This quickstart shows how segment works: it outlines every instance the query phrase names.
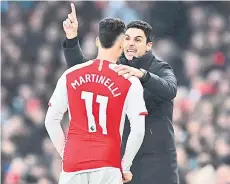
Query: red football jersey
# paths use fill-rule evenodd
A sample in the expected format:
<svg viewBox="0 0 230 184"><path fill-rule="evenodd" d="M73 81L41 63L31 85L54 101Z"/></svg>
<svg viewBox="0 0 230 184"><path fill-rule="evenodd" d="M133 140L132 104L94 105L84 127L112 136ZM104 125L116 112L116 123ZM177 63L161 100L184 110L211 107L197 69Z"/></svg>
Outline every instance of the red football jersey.
<svg viewBox="0 0 230 184"><path fill-rule="evenodd" d="M143 97L143 93L138 94L138 91L143 91L142 87L139 81L136 77L132 77L128 80L123 77L118 75L112 68L117 65L107 61L93 60L82 64L74 66L66 71L59 80L59 82L51 98L50 102L52 105L58 105L63 110L68 107L70 123L64 151L63 166L63 170L66 172L72 172L95 169L105 167L112 167L121 168L121 149L121 139L124 125L125 115L134 113L142 114L147 112Z"/></svg>

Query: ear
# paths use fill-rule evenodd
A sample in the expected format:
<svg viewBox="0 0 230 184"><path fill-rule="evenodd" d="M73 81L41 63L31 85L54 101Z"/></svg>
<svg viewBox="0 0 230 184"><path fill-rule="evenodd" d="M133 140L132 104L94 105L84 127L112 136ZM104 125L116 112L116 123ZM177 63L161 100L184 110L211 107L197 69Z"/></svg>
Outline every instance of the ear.
<svg viewBox="0 0 230 184"><path fill-rule="evenodd" d="M100 45L100 41L98 37L96 37L96 45L99 49Z"/></svg>
<svg viewBox="0 0 230 184"><path fill-rule="evenodd" d="M149 51L152 49L152 42L148 42L147 45L147 46L146 50Z"/></svg>
<svg viewBox="0 0 230 184"><path fill-rule="evenodd" d="M119 43L121 49L122 47L123 49L123 39L121 39Z"/></svg>
<svg viewBox="0 0 230 184"><path fill-rule="evenodd" d="M119 42L121 50L122 48L123 50L124 42L124 35L122 35Z"/></svg>

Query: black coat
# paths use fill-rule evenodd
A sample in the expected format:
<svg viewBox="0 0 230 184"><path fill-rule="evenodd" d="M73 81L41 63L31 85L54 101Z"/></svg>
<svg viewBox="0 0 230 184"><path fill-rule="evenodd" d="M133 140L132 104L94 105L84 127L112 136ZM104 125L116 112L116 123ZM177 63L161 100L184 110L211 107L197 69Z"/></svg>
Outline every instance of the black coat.
<svg viewBox="0 0 230 184"><path fill-rule="evenodd" d="M144 88L144 97L149 116L146 117L146 127L144 140L140 149L134 160L131 170L133 174L133 179L131 184L178 184L178 174L176 150L174 140L174 132L172 124L173 104L173 99L175 98L177 91L177 81L172 69L168 63L160 61L153 56L152 52L148 52L143 56L128 62L124 55L120 56L118 63L131 66L139 69L142 68L148 71L150 75L150 77L148 81L142 84ZM85 59L83 55L77 38L70 41L65 40L63 43L63 48L66 61L67 61L68 67L85 62ZM123 136L122 153L124 151L129 131L129 124L127 118L126 121Z"/></svg>

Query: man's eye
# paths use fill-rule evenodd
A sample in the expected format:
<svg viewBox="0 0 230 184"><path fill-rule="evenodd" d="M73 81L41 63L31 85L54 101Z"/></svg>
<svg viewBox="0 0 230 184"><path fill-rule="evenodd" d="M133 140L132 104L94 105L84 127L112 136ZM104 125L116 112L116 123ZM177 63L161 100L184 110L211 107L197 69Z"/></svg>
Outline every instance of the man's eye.
<svg viewBox="0 0 230 184"><path fill-rule="evenodd" d="M137 43L138 42L142 41L140 39L136 39Z"/></svg>
<svg viewBox="0 0 230 184"><path fill-rule="evenodd" d="M129 37L125 37L125 40L129 40Z"/></svg>

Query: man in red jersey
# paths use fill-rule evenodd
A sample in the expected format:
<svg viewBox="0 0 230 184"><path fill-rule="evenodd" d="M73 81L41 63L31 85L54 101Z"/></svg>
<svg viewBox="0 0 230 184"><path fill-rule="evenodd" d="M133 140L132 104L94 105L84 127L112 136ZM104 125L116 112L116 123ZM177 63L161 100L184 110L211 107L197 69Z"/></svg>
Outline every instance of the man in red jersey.
<svg viewBox="0 0 230 184"><path fill-rule="evenodd" d="M89 184L117 184L129 182L132 178L130 170L132 162L142 143L145 131L145 116L147 113L143 96L143 88L138 78L132 76L128 79L118 75L114 70L115 64L123 49L123 42L125 29L125 25L121 20L112 18L107 18L100 21L99 26L99 36L96 41L98 49L98 55L96 59L72 67L64 72L59 79L54 92L50 100L45 122L46 129L55 147L63 160L63 167L60 175L59 184ZM131 131L126 146L126 152L121 160L121 139L123 131L125 118L126 113L130 121ZM70 120L68 134L66 138L60 124L63 114L68 110Z"/></svg>

